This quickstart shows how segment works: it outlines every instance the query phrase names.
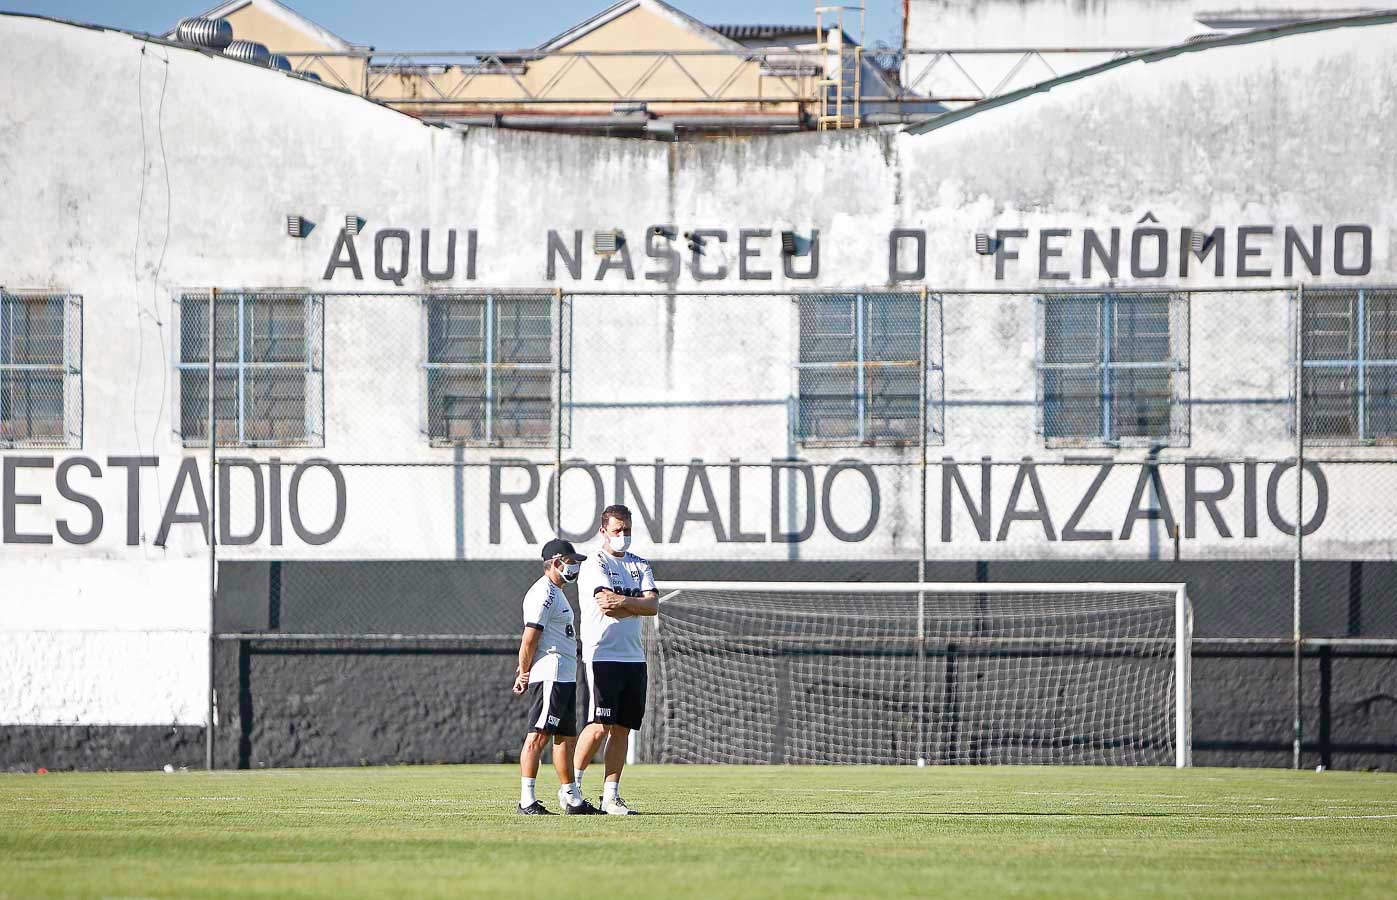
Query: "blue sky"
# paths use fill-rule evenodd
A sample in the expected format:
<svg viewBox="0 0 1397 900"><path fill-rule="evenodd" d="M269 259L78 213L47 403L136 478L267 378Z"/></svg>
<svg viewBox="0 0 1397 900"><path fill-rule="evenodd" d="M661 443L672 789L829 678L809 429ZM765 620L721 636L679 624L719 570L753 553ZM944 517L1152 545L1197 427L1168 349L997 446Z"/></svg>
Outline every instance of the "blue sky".
<svg viewBox="0 0 1397 900"><path fill-rule="evenodd" d="M615 0L524 0L512 3L488 0L282 0L292 8L348 40L385 49L412 50L455 49L516 49L534 46L608 6ZM184 16L197 14L216 4L215 0L0 0L0 10L33 13L151 33L163 32ZM695 18L711 23L813 24L815 0L670 0ZM893 45L900 43L900 0L868 0L867 45L881 40Z"/></svg>

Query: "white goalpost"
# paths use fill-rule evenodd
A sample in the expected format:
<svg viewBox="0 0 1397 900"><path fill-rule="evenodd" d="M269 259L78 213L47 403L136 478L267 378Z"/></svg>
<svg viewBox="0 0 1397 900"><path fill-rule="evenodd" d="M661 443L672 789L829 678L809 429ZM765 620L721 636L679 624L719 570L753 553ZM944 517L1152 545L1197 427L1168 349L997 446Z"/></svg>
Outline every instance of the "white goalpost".
<svg viewBox="0 0 1397 900"><path fill-rule="evenodd" d="M651 685L643 759L661 762L729 763L1189 765L1192 614L1183 583L838 583L701 581L663 583L659 615L650 633Z"/></svg>

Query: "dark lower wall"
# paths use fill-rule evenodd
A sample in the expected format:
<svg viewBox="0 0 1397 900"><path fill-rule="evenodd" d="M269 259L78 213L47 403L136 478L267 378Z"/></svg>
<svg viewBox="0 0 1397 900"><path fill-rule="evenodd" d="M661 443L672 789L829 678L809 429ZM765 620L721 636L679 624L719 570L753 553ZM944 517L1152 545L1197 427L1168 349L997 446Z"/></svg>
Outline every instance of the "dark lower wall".
<svg viewBox="0 0 1397 900"><path fill-rule="evenodd" d="M404 763L504 762L517 757L526 717L526 700L511 693L518 647L494 641L490 645L432 642L413 646L325 641L283 643L237 640L220 642L216 667L220 709L216 747L217 765L230 768L370 765Z"/></svg>
<svg viewBox="0 0 1397 900"><path fill-rule="evenodd" d="M203 767L205 763L204 728L199 726L47 725L0 725L0 771L34 772L42 767L52 771L75 770L128 770L159 769L168 764L177 767Z"/></svg>
<svg viewBox="0 0 1397 900"><path fill-rule="evenodd" d="M1290 649L1275 648L1241 653L1231 650L1196 650L1193 661L1194 761L1196 765L1289 767L1292 763L1293 704L1293 663ZM1397 649L1373 652L1320 648L1307 650L1302 667L1302 710L1305 739L1302 765L1340 769L1397 771Z"/></svg>

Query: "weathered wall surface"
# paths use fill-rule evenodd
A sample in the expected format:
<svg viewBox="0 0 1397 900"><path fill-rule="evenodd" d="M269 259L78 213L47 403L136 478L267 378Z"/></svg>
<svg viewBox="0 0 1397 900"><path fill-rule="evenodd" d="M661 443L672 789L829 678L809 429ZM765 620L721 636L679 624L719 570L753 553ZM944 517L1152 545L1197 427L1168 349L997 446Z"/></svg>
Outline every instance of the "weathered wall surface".
<svg viewBox="0 0 1397 900"><path fill-rule="evenodd" d="M1275 24L1288 15L1350 15L1360 8L1341 0L1295 4L1260 2L1221 5L1195 0L981 0L909 0L904 45L911 50L950 49L966 51L948 56L912 52L904 59L903 82L919 94L940 97L975 97L987 93L1000 94L1103 63L1118 55L1112 48L1150 48L1174 45L1198 37ZM1010 49L1040 49L1036 54L982 52ZM1091 52L1091 48L1108 48L1101 52Z"/></svg>
<svg viewBox="0 0 1397 900"><path fill-rule="evenodd" d="M982 0L910 0L907 27L907 46L917 48L946 47L1070 47L1114 46L1157 47L1183 42L1193 35L1213 30L1242 27L1244 21L1264 21L1269 17L1279 18L1299 10L1312 15L1342 15L1363 8L1341 0L1324 0L1295 4L1262 0L1223 7L1200 0Z"/></svg>
<svg viewBox="0 0 1397 900"><path fill-rule="evenodd" d="M913 462L915 449L797 446L789 417L799 325L790 299L675 295L690 290L904 289L1017 290L1023 294L944 295L936 305L944 371L934 456L1060 458L1037 431L1035 294L1063 286L1234 288L1287 284L1380 285L1395 280L1397 171L1390 143L1397 25L1306 33L1136 63L922 133L817 134L676 145L430 127L346 95L269 71L108 32L0 16L0 67L30 87L0 103L0 214L5 288L70 291L83 297L83 422L81 447L4 450L6 534L0 548L0 728L197 726L201 721L208 616L206 540L198 524L173 524L160 547L161 522L195 511L204 452L183 446L174 409L175 302L185 289L271 288L371 292L373 297L326 297L324 447L236 451L250 460L485 464L500 456L530 461L546 483L551 449L434 447L421 433L421 315L416 294L430 288L607 290L648 296L569 298L569 457L588 461L804 458L816 466L831 516L848 532L869 519L872 490L853 469L824 484L836 461ZM223 550L225 560L524 560L550 530L543 488L516 513L492 499L489 470L342 468L343 492L323 465L306 472L298 512L311 533L345 516L332 541L315 545L291 527L285 495L276 506L285 535ZM1163 490L1181 506L1189 456L1282 458L1290 454L1293 304L1286 293L1195 294L1189 305L1191 416L1188 443L1160 450ZM813 496L773 509L765 472L704 471L722 512L677 503L693 468L666 472L667 510L641 550L659 560L914 560L920 499L912 469L874 468L881 512L860 541L838 537L822 515L810 540L791 546L764 526L798 519ZM1158 559L1169 547L1165 521L1147 517L1123 540L1143 450L1093 448L1120 464L1081 527L1108 533L1093 541L1055 541L1041 522L1012 522L1003 540L982 537L940 476L929 479L934 558L945 560ZM1306 554L1336 560L1392 560L1389 465L1324 468L1329 509ZM1294 477L1259 463L1257 495L1236 492L1220 503L1231 537L1204 516L1184 549L1190 558L1285 559L1293 541L1265 507L1294 508ZM1061 468L1042 485L1059 527L1081 497L1094 472ZM564 530L586 534L597 497L583 471L564 479ZM646 235L652 225L711 230L702 255ZM1225 247L1203 261L1182 253L1184 230L1222 231ZM589 250L593 231L623 228L628 250L605 264ZM454 277L427 282L420 252L441 272L448 230L458 237ZM250 483L233 474L233 529L250 527ZM1010 469L995 472L991 536L1004 525ZM1123 247L1114 270L1085 251L1088 236ZM529 469L497 466L504 492L523 490ZM1390 460L1388 448L1328 448L1356 460ZM286 237L288 213L317 224L304 240ZM783 259L778 234L799 234L804 255ZM261 690L279 670L258 656L252 670ZM1290 226L1317 261L1307 268L1286 236ZM975 233L997 237L998 253L975 255ZM353 242L338 227L352 213L366 222ZM614 376L618 344L636 375ZM63 476L56 469L73 457L94 461ZM1253 536L1237 525L1253 513L1261 522ZM742 529L765 537L743 543L726 539Z"/></svg>

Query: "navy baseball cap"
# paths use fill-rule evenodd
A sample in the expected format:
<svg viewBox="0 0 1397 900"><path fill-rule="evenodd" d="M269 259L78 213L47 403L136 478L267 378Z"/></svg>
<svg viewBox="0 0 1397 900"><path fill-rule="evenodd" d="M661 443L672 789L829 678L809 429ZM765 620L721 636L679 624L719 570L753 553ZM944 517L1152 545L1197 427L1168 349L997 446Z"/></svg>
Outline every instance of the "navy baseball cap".
<svg viewBox="0 0 1397 900"><path fill-rule="evenodd" d="M542 549L542 559L549 560L561 556L568 562L581 562L585 559L584 555L577 553L572 543L565 540L555 538L546 542Z"/></svg>

